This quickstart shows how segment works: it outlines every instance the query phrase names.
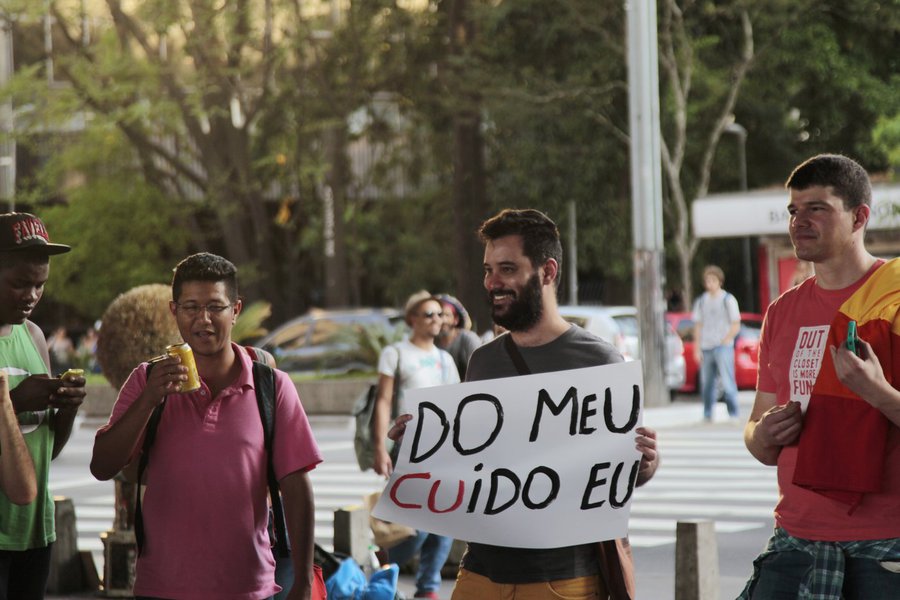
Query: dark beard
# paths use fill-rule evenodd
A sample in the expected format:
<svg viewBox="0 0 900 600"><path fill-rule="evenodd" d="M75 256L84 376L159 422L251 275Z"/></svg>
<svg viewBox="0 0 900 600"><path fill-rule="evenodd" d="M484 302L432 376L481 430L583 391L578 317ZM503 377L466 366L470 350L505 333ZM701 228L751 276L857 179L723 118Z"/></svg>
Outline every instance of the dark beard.
<svg viewBox="0 0 900 600"><path fill-rule="evenodd" d="M516 296L504 314L498 314L496 308L492 304L492 316L495 323L510 331L527 331L538 323L543 313L543 304L540 277L536 272L527 282L521 293ZM492 294L488 294L489 300Z"/></svg>

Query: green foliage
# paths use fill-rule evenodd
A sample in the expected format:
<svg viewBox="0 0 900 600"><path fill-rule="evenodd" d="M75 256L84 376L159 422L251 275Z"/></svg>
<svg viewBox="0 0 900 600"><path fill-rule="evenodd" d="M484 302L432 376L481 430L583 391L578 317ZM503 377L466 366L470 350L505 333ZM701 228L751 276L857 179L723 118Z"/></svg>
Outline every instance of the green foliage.
<svg viewBox="0 0 900 600"><path fill-rule="evenodd" d="M140 283L168 281L172 265L189 251L214 250L238 262L248 300L265 299L278 320L322 304L326 285L323 189L330 185L341 200L351 304L399 305L410 292L422 288L455 292L459 258L453 202L458 128L464 116L478 124L483 143L487 202L477 210L532 206L549 212L567 238L567 203L577 205L579 270L583 282L595 284L591 299L630 302L632 263L624 4L579 0L465 3L471 39L458 45L461 28L451 32L453 2L342 1L338 24L328 11L299 13L290 0L248 1L148 0L127 5L117 28L101 13L86 50L64 40L80 38L78 3L54 3L58 26L54 49L57 78L68 83L48 91L42 63L23 65L1 95L15 102L20 146L41 159L37 175L20 177L17 202L32 206L46 219L55 239L74 245L73 253L53 260L52 295L92 320L115 295ZM732 88L734 59L741 46L740 13L747 9L753 26L757 54L733 112L746 130L750 187L780 183L793 165L816 151L839 151L855 156L873 171L897 162L896 115L900 114L900 2L896 0L726 0L677 3L685 21L685 43L679 51L693 59L682 182L689 202L700 185L699 167L720 102ZM714 160L709 191L737 189L736 142L725 136ZM663 131L674 131L672 82L662 78ZM39 17L45 3L10 0L6 8ZM82 118L87 125L78 135L47 134ZM31 56L42 56L42 28L31 27ZM273 11L274 40L264 40L265 10ZM240 101L245 125L232 123L233 102ZM157 48L160 32L169 32L166 61ZM672 252L673 214L669 205L665 230ZM461 239L478 247L474 232L464 231ZM717 253L717 243L708 243L700 253ZM370 159L367 171L349 159Z"/></svg>
<svg viewBox="0 0 900 600"><path fill-rule="evenodd" d="M453 287L452 257L453 239L453 216L446 197L424 194L402 200L385 201L358 207L350 217L348 239L352 254L351 269L359 281L364 304L379 306L400 306L410 294L420 289L445 290Z"/></svg>
<svg viewBox="0 0 900 600"><path fill-rule="evenodd" d="M80 143L60 146L43 171L41 179L34 182L35 190L50 189L53 183L78 174L84 177L84 182L68 191L66 204L36 209L45 221L55 240L72 245L73 251L53 260L53 276L48 286L55 299L72 307L84 318L92 320L98 317L113 298L124 291L147 282L168 282L171 278L171 269L187 252L188 234L183 208L145 182L129 160L133 156L119 134L114 129L86 129Z"/></svg>
<svg viewBox="0 0 900 600"><path fill-rule="evenodd" d="M886 156L872 136L879 117L900 113L900 57L896 50L900 41L900 1L874 2L867 0L827 0L822 2L773 3L770 11L760 12L755 34L759 41L758 58L736 109L737 120L748 129L748 175L752 186L783 182L792 167L808 157L821 152L841 152L857 159L873 173L887 168Z"/></svg>
<svg viewBox="0 0 900 600"><path fill-rule="evenodd" d="M263 301L256 301L243 306L240 314L231 332L231 337L234 342L240 344L244 344L247 340L258 339L265 335L269 331L261 325L271 314L271 304Z"/></svg>
<svg viewBox="0 0 900 600"><path fill-rule="evenodd" d="M346 336L347 341L353 342L357 347L357 356L364 362L370 365L374 370L377 366L379 357L384 348L403 339L408 333L407 327L401 323L392 328L385 327L377 324L359 326L346 329L340 334Z"/></svg>
<svg viewBox="0 0 900 600"><path fill-rule="evenodd" d="M896 175L900 170L900 113L892 117L885 116L878 119L873 136L875 142L887 158L892 174Z"/></svg>

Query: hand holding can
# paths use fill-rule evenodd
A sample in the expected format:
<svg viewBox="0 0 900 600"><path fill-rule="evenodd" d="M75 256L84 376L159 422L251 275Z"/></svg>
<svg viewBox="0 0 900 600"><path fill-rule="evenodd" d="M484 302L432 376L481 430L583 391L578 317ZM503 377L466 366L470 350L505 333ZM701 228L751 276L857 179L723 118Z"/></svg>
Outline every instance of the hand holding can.
<svg viewBox="0 0 900 600"><path fill-rule="evenodd" d="M199 390L201 386L199 375L191 348L187 343L170 345L166 349L166 354L170 356L179 356L182 365L188 368L187 376L188 380L178 385L178 391L184 393Z"/></svg>
<svg viewBox="0 0 900 600"><path fill-rule="evenodd" d="M71 368L65 371L60 377L60 379L66 382L72 382L75 380L84 376L84 370Z"/></svg>

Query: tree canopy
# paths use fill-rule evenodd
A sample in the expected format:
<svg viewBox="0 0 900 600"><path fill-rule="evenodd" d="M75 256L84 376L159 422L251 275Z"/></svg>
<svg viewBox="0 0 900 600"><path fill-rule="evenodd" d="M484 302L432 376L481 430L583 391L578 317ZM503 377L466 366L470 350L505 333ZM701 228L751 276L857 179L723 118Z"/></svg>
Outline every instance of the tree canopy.
<svg viewBox="0 0 900 600"><path fill-rule="evenodd" d="M576 204L582 300L631 303L632 285L624 6L584 0L494 2L369 0L327 4L277 0L151 0L131 4L108 0L85 19L76 0L48 2L54 21L52 63L45 62L41 3L4 1L16 39L18 73L2 90L17 110L16 135L22 155L36 158L19 180L17 200L45 217L56 238L74 245L71 260L55 262L53 295L92 321L115 296L140 283L167 282L171 267L188 251L220 252L239 264L246 299L271 301L276 322L319 304L399 304L408 293L422 288L459 294L485 329L480 287L480 250L473 228L498 208L531 206L549 212L567 237L566 205ZM750 187L780 183L795 163L819 151L849 153L876 172L896 163L900 25L899 1L658 0L668 279L673 286L690 292L698 261L717 247L692 238L689 203L708 192L738 188L736 145L725 129L735 121L746 129Z"/></svg>

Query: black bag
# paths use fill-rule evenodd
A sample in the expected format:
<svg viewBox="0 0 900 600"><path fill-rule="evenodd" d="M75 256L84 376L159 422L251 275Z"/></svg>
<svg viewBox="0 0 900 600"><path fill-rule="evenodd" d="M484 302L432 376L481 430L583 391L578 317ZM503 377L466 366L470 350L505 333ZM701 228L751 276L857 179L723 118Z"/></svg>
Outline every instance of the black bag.
<svg viewBox="0 0 900 600"><path fill-rule="evenodd" d="M377 396L378 384L371 384L355 401L352 413L355 423L354 447L359 468L363 471L373 468L374 463L374 451L372 437L372 421Z"/></svg>
<svg viewBox="0 0 900 600"><path fill-rule="evenodd" d="M363 471L373 468L374 464L373 422L374 412L378 391L378 383L369 386L356 400L352 412L355 424L354 447L359 467ZM398 361L394 379L391 419L396 418L398 410L398 392L400 385L400 351L397 347ZM387 440L388 450L391 451L393 442Z"/></svg>

